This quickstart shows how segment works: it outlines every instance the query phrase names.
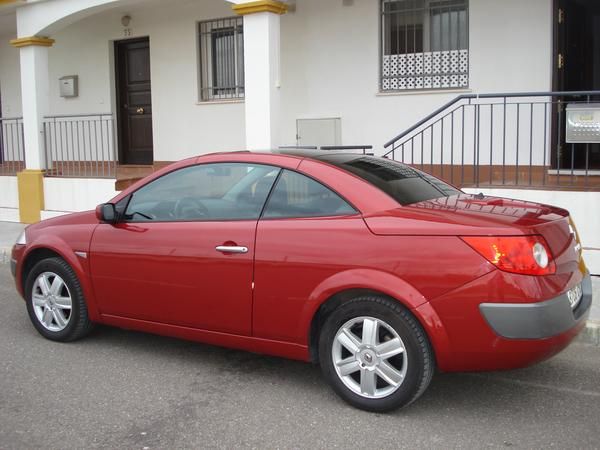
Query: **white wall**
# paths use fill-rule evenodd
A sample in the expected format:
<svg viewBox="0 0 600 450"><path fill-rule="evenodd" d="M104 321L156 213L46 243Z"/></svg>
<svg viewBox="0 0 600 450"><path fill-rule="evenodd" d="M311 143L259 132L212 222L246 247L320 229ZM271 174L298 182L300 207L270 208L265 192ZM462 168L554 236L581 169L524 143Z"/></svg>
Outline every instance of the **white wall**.
<svg viewBox="0 0 600 450"><path fill-rule="evenodd" d="M230 5L222 0L174 0L167 2L147 1L142 5L119 8L92 16L68 26L52 35L56 42L49 50L50 99L49 110L50 115L115 112L113 49L114 40L124 39L121 17L126 14L131 15L131 38L149 36L151 65L154 148L154 160L177 160L191 155L217 151L240 149L244 148L244 103L198 104L198 69L196 25L198 21L233 15ZM58 80L63 75L79 75L79 97L66 99L59 96ZM9 55L8 60L18 62L18 50L10 48L0 51L0 76L18 79L18 73L4 65L6 51Z"/></svg>
<svg viewBox="0 0 600 450"><path fill-rule="evenodd" d="M18 197L17 180L17 176L0 176L0 221L4 221L19 222L19 213L18 209L19 203Z"/></svg>
<svg viewBox="0 0 600 450"><path fill-rule="evenodd" d="M382 144L461 92L539 91L551 88L552 0L503 0L470 0L470 88L458 91L423 91L392 94L378 92L379 60L379 2L375 0L354 0L350 7L337 0L301 0L296 3L296 11L281 16L281 109L279 142L287 145L296 143L296 118L341 117L342 144L373 144L377 154L382 152ZM103 12L74 23L51 35L57 41L49 51L50 90L50 114L69 114L114 112L112 48L114 40L123 38L122 15L130 14L132 37L150 36L155 160L175 160L189 155L244 148L244 104L198 104L198 67L196 23L201 20L234 15L225 0L175 0L159 2L151 0L140 5ZM0 82L7 86L3 90L3 109L20 112L18 86L18 50L8 47L5 41L0 44ZM80 96L74 99L63 99L58 96L58 77L79 74Z"/></svg>
<svg viewBox="0 0 600 450"><path fill-rule="evenodd" d="M578 192L556 191L530 190L502 189L467 188L463 191L474 194L481 192L486 195L501 197L512 198L557 206L568 210L577 227L584 250L584 259L591 273L600 275L600 192Z"/></svg>
<svg viewBox="0 0 600 450"><path fill-rule="evenodd" d="M17 177L15 176L0 176L0 207L18 208L18 200Z"/></svg>
<svg viewBox="0 0 600 450"><path fill-rule="evenodd" d="M356 0L349 6L344 6L342 1L304 0L296 2L296 12L282 16L282 103L283 111L281 140L285 143L295 143L295 119L299 117L342 117L342 144L373 144L377 153L381 153L381 145L463 91L426 91L378 95L379 13L379 2L374 0ZM470 88L465 91L475 93L523 91L547 91L551 86L552 4L551 0L502 0L469 0Z"/></svg>
<svg viewBox="0 0 600 450"><path fill-rule="evenodd" d="M51 178L45 177L44 182L45 210L47 211L70 212L94 209L99 204L108 201L118 193L115 189L115 183L114 179L69 178Z"/></svg>
<svg viewBox="0 0 600 450"><path fill-rule="evenodd" d="M123 38L123 28L120 21L125 12L131 16L131 37L150 36L154 149L154 160L176 160L191 155L215 151L239 149L244 145L243 103L198 105L196 27L197 21L231 15L230 7L221 0L200 1L188 1L155 3L149 7L140 7L103 13L78 22L53 35L57 42L50 52L50 109L53 114L66 114L114 111L112 48L114 40ZM75 99L63 99L58 96L58 77L78 73L80 82L80 96Z"/></svg>
<svg viewBox="0 0 600 450"><path fill-rule="evenodd" d="M2 108L0 112L0 117L18 117L22 115L21 98L19 51L9 45L9 40L15 36L0 35L0 94L2 102Z"/></svg>

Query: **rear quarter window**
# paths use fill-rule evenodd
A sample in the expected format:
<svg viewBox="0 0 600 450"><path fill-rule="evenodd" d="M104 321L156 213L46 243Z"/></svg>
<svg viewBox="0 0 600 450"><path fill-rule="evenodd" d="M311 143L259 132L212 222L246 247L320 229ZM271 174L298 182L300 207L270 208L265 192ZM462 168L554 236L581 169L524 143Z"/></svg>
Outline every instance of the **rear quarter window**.
<svg viewBox="0 0 600 450"><path fill-rule="evenodd" d="M442 197L446 197L459 194L459 190L426 173L401 163L383 158L359 155L339 154L319 156L320 160L332 164L358 176L386 193L402 205L406 205Z"/></svg>
<svg viewBox="0 0 600 450"><path fill-rule="evenodd" d="M294 218L335 216L355 214L354 208L338 195L317 181L298 173L288 170L284 170L278 180L269 198L263 214L263 218Z"/></svg>

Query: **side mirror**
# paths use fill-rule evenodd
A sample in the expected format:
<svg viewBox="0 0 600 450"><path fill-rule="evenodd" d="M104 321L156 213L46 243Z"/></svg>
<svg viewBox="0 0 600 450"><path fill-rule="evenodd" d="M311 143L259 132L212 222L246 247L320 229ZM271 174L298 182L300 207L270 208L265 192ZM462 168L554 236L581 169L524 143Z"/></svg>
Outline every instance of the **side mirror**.
<svg viewBox="0 0 600 450"><path fill-rule="evenodd" d="M116 215L115 205L111 203L103 203L105 204L98 205L96 209L96 217L101 221L108 223L116 223L117 219L117 213Z"/></svg>

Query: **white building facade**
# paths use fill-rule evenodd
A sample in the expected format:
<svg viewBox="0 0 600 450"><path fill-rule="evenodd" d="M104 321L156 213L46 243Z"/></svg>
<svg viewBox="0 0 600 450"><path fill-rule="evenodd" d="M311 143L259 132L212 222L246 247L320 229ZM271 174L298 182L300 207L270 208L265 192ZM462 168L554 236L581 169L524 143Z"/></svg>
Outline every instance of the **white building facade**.
<svg viewBox="0 0 600 450"><path fill-rule="evenodd" d="M300 0L289 2L273 0L0 0L0 101L1 107L0 220L31 222L66 212L89 209L111 197L134 180L172 161L203 153L288 146L371 146L366 150L420 166L467 190L554 204L569 208L579 228L588 264L594 273L600 273L600 145L566 143L563 130L567 103L593 103L600 82L600 33L593 32L600 20L595 1L579 0ZM587 54L572 42L592 36ZM586 92L579 95L549 94L557 91Z"/></svg>

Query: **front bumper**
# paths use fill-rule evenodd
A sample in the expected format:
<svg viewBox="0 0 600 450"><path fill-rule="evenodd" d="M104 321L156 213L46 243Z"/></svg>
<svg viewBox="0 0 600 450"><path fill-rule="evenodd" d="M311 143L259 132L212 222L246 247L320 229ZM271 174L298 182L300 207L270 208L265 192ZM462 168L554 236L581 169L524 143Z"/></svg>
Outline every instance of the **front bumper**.
<svg viewBox="0 0 600 450"><path fill-rule="evenodd" d="M579 303L573 311L566 293L547 301L528 304L502 303L482 303L479 307L481 313L489 325L497 335L509 339L542 339L552 337L563 333L573 328L590 309L592 301L592 289L591 278L588 273L583 279L581 285L583 294Z"/></svg>

